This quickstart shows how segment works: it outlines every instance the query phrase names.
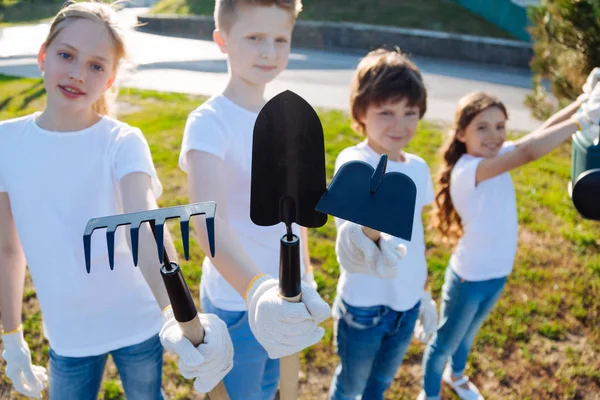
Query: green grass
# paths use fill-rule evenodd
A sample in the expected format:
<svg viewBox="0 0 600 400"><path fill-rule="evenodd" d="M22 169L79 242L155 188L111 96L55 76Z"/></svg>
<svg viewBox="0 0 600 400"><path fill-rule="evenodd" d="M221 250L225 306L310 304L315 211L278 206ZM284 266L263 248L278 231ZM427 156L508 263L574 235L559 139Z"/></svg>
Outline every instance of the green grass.
<svg viewBox="0 0 600 400"><path fill-rule="evenodd" d="M379 0L375 2L371 0L304 0L300 19L305 20L335 21L342 22L354 22L431 30L514 39L509 33L449 0ZM188 14L212 15L214 7L214 2L205 0L162 0L152 8L152 13Z"/></svg>
<svg viewBox="0 0 600 400"><path fill-rule="evenodd" d="M0 28L6 26L17 24L21 24L39 22L53 17L60 9L64 1L34 1L20 0L0 0Z"/></svg>
<svg viewBox="0 0 600 400"><path fill-rule="evenodd" d="M469 361L468 373L488 399L595 399L594 394L600 392L600 236L600 225L584 220L577 216L566 194L566 182L569 172L570 145L566 144L549 156L512 173L518 197L520 228L520 243L514 270L509 279L503 296L477 336ZM150 144L157 169L165 189L159 204L163 206L187 203L185 174L177 168L177 161L182 134L187 114L203 101L203 97L135 90L122 90L119 101L133 105L121 119L142 129ZM324 322L327 332L322 342L306 350L303 355L302 399L324 399L337 358L333 353L331 320ZM0 121L27 114L44 107L43 85L39 79L12 78L0 75ZM331 220L323 228L310 230L311 256L322 296L332 303L339 272L334 252L335 228ZM337 110L320 113L326 137L327 171L330 179L335 156L345 147L362 139L350 129L348 115ZM26 334L35 362L46 365L48 358L48 348L41 329L41 314L34 289L28 277L24 298L24 315ZM413 341L387 399L415 399L419 389L421 359L424 346ZM444 271L451 251L434 231L426 230L427 255L434 298L439 301ZM435 172L438 161L437 152L447 129L424 121L408 150L422 156ZM191 383L178 375L175 358L167 353L165 359L164 388L170 399L201 399L193 391ZM191 243L191 261L183 263L182 268L197 300L202 254L198 245ZM123 399L121 386L113 363L109 363L100 399ZM0 362L0 399L19 398L2 396L8 391L8 381L4 373L4 364ZM179 231L173 226L179 258L183 259ZM443 397L450 400L453 396L445 387Z"/></svg>

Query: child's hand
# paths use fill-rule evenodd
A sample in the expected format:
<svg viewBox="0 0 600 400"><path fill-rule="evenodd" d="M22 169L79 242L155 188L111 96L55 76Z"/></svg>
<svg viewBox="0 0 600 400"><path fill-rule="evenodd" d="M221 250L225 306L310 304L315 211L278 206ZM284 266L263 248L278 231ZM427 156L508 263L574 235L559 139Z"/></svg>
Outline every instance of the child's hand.
<svg viewBox="0 0 600 400"><path fill-rule="evenodd" d="M596 85L600 80L600 68L596 66L591 72L582 88L583 92L589 95L594 89Z"/></svg>
<svg viewBox="0 0 600 400"><path fill-rule="evenodd" d="M276 359L294 354L320 341L324 334L324 328L317 326L331 316L330 307L323 301L315 289L303 281L301 287L302 293L301 302L297 303L288 302L279 295L279 281L267 275L263 275L254 281L248 290L246 301L248 308L248 316L250 328L257 340L266 350L270 359Z"/></svg>
<svg viewBox="0 0 600 400"><path fill-rule="evenodd" d="M436 331L438 322L437 306L435 302L432 298L430 292L426 291L423 295L421 301L419 313L419 318L415 326L414 332L414 336L423 343L427 343L432 334Z"/></svg>
<svg viewBox="0 0 600 400"><path fill-rule="evenodd" d="M406 254L406 248L404 245L395 243L392 238L382 235L377 244L365 234L365 228L352 222L346 221L339 226L336 241L336 252L340 265L347 271L351 273L359 273L374 276L385 279L391 279L395 277L397 272L399 262Z"/></svg>
<svg viewBox="0 0 600 400"><path fill-rule="evenodd" d="M197 314L204 329L204 341L197 348L185 337L178 323L174 318L172 309L170 307L163 312L163 326L159 334L161 342L166 350L179 356L178 364L181 375L187 379L194 379L194 389L200 393L208 393L222 380L233 367L233 345L226 324L214 314Z"/></svg>
<svg viewBox="0 0 600 400"><path fill-rule="evenodd" d="M579 124L583 131L591 126L599 124L600 120L600 85L596 85L592 91L587 101L582 105L581 110L576 113L573 117Z"/></svg>
<svg viewBox="0 0 600 400"><path fill-rule="evenodd" d="M2 337L4 344L4 350L1 357L6 361L6 375L11 381L16 391L26 396L34 398L41 398L41 393L45 388L48 378L46 369L40 366L32 365L30 349L23 336L23 332L20 328L17 332L5 334Z"/></svg>

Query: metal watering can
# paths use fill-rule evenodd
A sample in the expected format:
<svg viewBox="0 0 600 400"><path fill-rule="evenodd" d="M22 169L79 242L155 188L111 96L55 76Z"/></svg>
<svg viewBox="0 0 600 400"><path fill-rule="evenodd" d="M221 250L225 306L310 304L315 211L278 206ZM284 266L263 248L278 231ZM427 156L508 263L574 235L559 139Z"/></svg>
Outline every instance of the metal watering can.
<svg viewBox="0 0 600 400"><path fill-rule="evenodd" d="M600 125L594 125L589 128L582 131L577 131L572 137L572 152L571 179L569 183L569 194L577 210L585 219L600 221Z"/></svg>

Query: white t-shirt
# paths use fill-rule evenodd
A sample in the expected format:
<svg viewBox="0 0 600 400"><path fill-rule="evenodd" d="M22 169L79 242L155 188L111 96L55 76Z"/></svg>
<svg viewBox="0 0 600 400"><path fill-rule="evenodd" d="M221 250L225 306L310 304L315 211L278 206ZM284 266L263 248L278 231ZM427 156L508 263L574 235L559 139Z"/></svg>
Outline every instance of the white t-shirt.
<svg viewBox="0 0 600 400"><path fill-rule="evenodd" d="M118 184L121 178L132 172L145 172L153 178L154 193L157 198L162 190L155 171L147 142L139 130L105 116L91 127L75 132L55 132L42 129L34 122L39 112L26 117L0 122L0 192L8 192L12 213L41 307L45 334L53 350L60 355L70 357L92 356L139 343L157 334L160 328L160 309L139 269L134 267L130 250L125 239L125 228L118 229L115 244L115 271L109 269L105 230L96 230L92 237L91 274L86 273L84 257L83 236L86 225L91 218L122 213Z"/></svg>
<svg viewBox="0 0 600 400"><path fill-rule="evenodd" d="M424 231L422 220L423 208L434 201L434 193L432 180L428 164L421 158L412 154L404 153L406 160L402 162L388 160L386 172L400 172L405 174L413 180L417 188L417 195L414 218L412 237L410 242L397 238L393 238L395 243L403 243L407 248L407 255L402 259L397 267L398 273L394 279L385 279L367 275L354 273L348 273L340 264L340 276L337 288L337 294L347 303L353 306L366 307L380 305L384 305L401 312L413 308L422 296L427 277L427 265L425 255ZM358 160L366 162L375 168L380 160L381 155L376 152L364 141L357 145L344 149L337 158L335 168L336 173L345 162ZM342 221L336 218L337 225ZM382 235L391 238L388 234L382 233Z"/></svg>
<svg viewBox="0 0 600 400"><path fill-rule="evenodd" d="M255 225L250 218L250 203L252 148L253 129L258 114L247 110L234 103L223 95L218 95L209 99L189 115L185 130L179 162L181 169L188 173L187 154L192 149L216 155L224 161L226 178L222 184L226 194L226 210L229 226L236 235L241 245L255 265L264 272L275 278L279 276L280 239L287 231L283 223L274 226L264 227ZM244 300L221 275L208 257L204 259L201 284L212 303L219 308L231 311L244 311L246 307ZM303 252L301 250L301 273L304 272ZM298 235L298 227L294 224L293 231ZM216 253L220 243L216 242ZM217 216L220 207L217 203Z"/></svg>
<svg viewBox="0 0 600 400"><path fill-rule="evenodd" d="M483 158L465 154L457 162L451 173L450 192L454 206L461 218L464 233L450 259L450 267L462 278L468 281L482 281L508 276L512 270L517 247L518 231L518 223L515 191L509 172L504 173L475 185L477 168ZM506 142L499 154L514 150L514 143Z"/></svg>

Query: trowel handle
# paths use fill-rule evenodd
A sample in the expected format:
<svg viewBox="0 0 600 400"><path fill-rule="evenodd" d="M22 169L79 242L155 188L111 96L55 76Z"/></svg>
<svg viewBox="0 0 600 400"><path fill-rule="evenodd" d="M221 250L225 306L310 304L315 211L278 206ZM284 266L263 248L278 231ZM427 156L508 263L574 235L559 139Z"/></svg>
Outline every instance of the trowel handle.
<svg viewBox="0 0 600 400"><path fill-rule="evenodd" d="M300 252L299 238L295 235L288 239L288 235L284 235L281 239L280 248L280 295L287 301L296 303L301 301ZM279 391L281 400L296 400L298 397L298 385L300 366L299 352L297 353L280 359L280 386Z"/></svg>
<svg viewBox="0 0 600 400"><path fill-rule="evenodd" d="M203 342L204 336L204 330L198 316L198 312L189 289L178 264L170 262L168 270L165 265L161 269L161 274L166 287L173 311L174 317L178 322L184 335L194 346L198 346ZM223 382L219 382L215 388L207 394L210 400L230 400Z"/></svg>
<svg viewBox="0 0 600 400"><path fill-rule="evenodd" d="M301 289L300 254L300 241L298 236L292 234L291 237L284 235L280 241L280 270L279 272L280 294L285 300L299 302L300 300Z"/></svg>

